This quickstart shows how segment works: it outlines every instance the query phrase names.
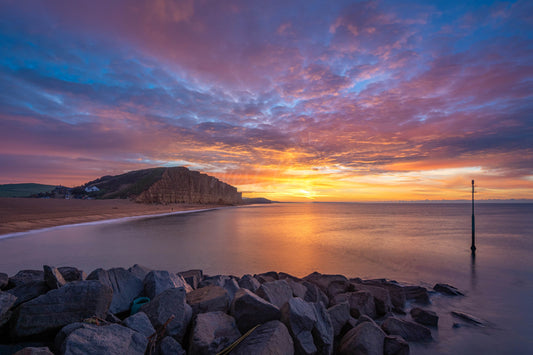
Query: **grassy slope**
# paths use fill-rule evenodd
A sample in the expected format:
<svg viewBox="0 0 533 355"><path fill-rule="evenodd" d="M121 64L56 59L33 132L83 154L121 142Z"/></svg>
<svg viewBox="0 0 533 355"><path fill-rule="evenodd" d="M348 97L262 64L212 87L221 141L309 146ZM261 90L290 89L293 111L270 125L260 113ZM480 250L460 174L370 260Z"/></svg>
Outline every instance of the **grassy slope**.
<svg viewBox="0 0 533 355"><path fill-rule="evenodd" d="M33 183L23 183L21 184L8 184L0 185L0 197L28 197L34 194L43 193L52 191L56 186L39 184Z"/></svg>

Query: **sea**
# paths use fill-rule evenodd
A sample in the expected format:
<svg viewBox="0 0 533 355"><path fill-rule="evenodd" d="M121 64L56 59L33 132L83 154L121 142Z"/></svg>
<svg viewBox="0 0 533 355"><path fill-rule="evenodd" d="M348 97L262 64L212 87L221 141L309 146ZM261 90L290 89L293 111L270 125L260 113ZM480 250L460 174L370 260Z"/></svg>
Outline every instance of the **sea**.
<svg viewBox="0 0 533 355"><path fill-rule="evenodd" d="M411 343L411 354L533 354L533 203L478 203L475 210L476 254L471 254L471 205L467 203L278 203L272 204L222 208L208 211L54 228L0 239L0 271L12 275L22 269L41 269L43 264L58 266L75 266L89 273L96 268L127 267L137 263L152 268L175 272L201 268L208 275L227 274L239 276L270 271L281 271L302 277L314 271L367 279L384 278L411 285L419 285L432 289L436 283L448 283L463 291L465 296L451 297L432 292L431 304L423 307L438 313L440 326L431 330L435 341L425 344ZM484 321L482 326L473 325L451 315L452 311L466 312Z"/></svg>

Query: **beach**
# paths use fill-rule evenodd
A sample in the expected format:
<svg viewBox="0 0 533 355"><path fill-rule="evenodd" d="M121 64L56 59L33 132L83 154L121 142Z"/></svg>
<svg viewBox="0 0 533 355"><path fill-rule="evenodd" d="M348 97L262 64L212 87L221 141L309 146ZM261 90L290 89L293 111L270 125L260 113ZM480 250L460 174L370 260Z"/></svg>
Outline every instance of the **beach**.
<svg viewBox="0 0 533 355"><path fill-rule="evenodd" d="M213 205L173 204L143 204L124 199L100 200L79 200L23 198L0 198L0 235L8 234L65 225L91 222L135 216L152 215L192 210L207 209L221 206Z"/></svg>

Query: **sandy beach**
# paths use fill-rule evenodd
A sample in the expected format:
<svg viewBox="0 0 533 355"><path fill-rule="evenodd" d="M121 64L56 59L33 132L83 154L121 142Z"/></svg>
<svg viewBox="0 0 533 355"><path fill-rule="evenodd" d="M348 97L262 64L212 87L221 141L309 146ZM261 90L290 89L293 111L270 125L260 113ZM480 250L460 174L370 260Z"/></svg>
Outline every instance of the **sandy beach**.
<svg viewBox="0 0 533 355"><path fill-rule="evenodd" d="M0 198L0 235L70 224L74 224L134 216L149 215L191 210L206 209L221 206L207 205L175 204L162 205L137 203L127 200L75 200L53 199L13 198Z"/></svg>

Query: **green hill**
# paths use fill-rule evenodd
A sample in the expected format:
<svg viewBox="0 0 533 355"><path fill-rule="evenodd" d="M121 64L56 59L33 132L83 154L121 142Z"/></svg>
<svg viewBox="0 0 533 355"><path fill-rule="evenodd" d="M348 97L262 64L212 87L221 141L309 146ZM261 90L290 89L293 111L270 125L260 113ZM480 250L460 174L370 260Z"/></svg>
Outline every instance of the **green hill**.
<svg viewBox="0 0 533 355"><path fill-rule="evenodd" d="M19 184L6 184L0 185L0 197L28 197L35 194L44 193L52 191L56 186L51 185L47 185L32 183L23 183Z"/></svg>

